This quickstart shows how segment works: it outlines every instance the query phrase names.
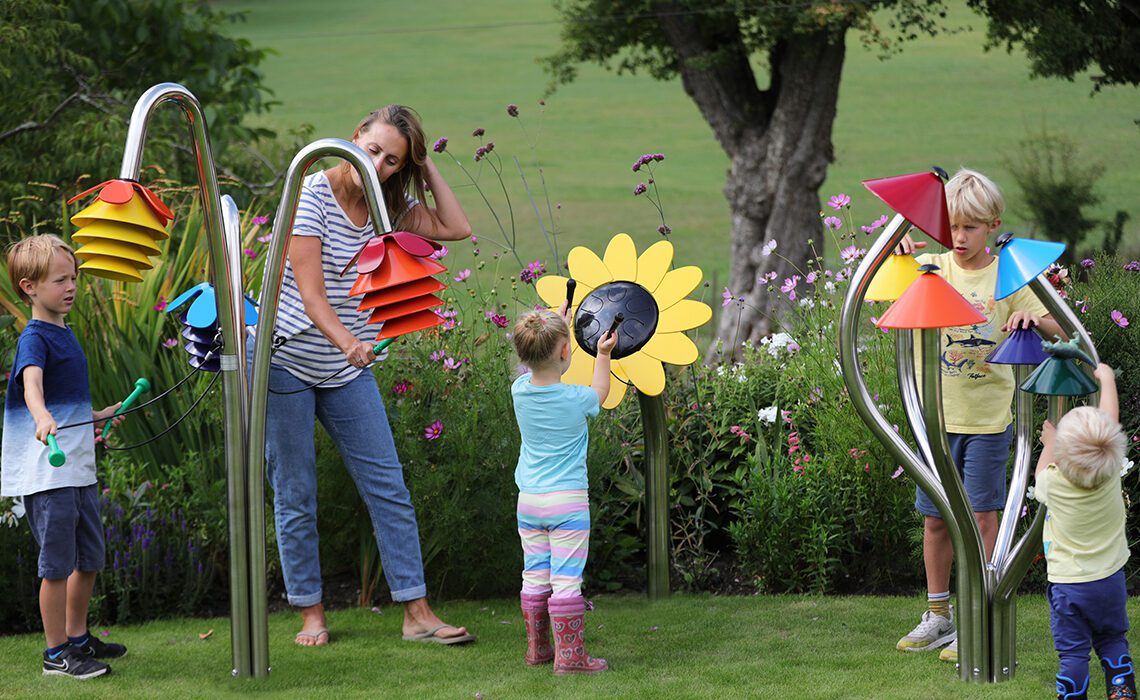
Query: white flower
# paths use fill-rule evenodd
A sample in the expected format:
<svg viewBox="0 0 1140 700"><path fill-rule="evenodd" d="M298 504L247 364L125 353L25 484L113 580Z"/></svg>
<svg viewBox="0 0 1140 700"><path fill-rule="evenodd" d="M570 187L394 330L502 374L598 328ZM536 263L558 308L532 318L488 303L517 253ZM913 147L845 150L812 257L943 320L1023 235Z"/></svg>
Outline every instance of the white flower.
<svg viewBox="0 0 1140 700"><path fill-rule="evenodd" d="M837 288L835 284L829 280L825 282L824 287L825 291L829 294L833 294L836 292Z"/></svg>
<svg viewBox="0 0 1140 700"><path fill-rule="evenodd" d="M757 417L759 422L771 424L775 423L778 413L778 406L774 405L758 410Z"/></svg>
<svg viewBox="0 0 1140 700"><path fill-rule="evenodd" d="M1030 500L1036 500L1035 490L1034 486L1028 486L1026 493L1026 498Z"/></svg>
<svg viewBox="0 0 1140 700"><path fill-rule="evenodd" d="M764 244L761 250L761 254L766 257L771 255L777 246L777 241L773 239Z"/></svg>
<svg viewBox="0 0 1140 700"><path fill-rule="evenodd" d="M805 307L809 309L813 308L815 304L813 299L809 297L801 297L799 300L799 306Z"/></svg>
<svg viewBox="0 0 1140 700"><path fill-rule="evenodd" d="M1122 464L1122 468L1120 474L1121 478L1125 477L1132 469L1134 466L1133 460L1126 459Z"/></svg>
<svg viewBox="0 0 1140 700"><path fill-rule="evenodd" d="M723 365L719 365L716 369L717 376L722 377L723 377L725 373L725 369Z"/></svg>

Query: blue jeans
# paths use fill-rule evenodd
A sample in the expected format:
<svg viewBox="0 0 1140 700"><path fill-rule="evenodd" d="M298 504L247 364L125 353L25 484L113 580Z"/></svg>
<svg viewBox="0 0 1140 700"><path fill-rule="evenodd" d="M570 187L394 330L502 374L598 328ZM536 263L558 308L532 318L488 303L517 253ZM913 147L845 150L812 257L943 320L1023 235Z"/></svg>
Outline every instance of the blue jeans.
<svg viewBox="0 0 1140 700"><path fill-rule="evenodd" d="M384 573L394 600L400 602L426 597L418 526L379 389L370 371L365 371L347 384L334 388L318 387L287 395L269 393L266 420L266 455L268 478L274 492L274 506L278 545L288 601L294 606L307 607L322 602L322 592L317 525L317 475L313 420L318 418L334 442L371 518ZM271 365L269 387L274 391L294 391L308 385L280 367Z"/></svg>
<svg viewBox="0 0 1140 700"><path fill-rule="evenodd" d="M995 434L948 434L949 451L961 477L968 500L974 513L999 511L1004 508L1006 497L1006 466L1009 460L1012 435L1012 425L1006 428L1004 432ZM915 509L924 516L942 518L934 503L920 488L916 487Z"/></svg>
<svg viewBox="0 0 1140 700"><path fill-rule="evenodd" d="M1089 677L1089 650L1095 649L1099 657L1116 664L1121 656L1129 653L1127 634L1129 627L1126 607L1127 595L1124 571L1122 569L1106 578L1091 582L1067 584L1049 583L1047 593L1051 614L1051 627L1060 664L1059 676L1070 678L1080 689Z"/></svg>

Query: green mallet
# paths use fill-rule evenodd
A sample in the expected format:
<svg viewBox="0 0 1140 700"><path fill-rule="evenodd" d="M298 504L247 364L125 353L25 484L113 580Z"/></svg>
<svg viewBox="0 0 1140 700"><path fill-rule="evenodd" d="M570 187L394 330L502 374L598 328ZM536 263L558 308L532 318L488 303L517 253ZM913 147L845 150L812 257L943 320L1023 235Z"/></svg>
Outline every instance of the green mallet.
<svg viewBox="0 0 1140 700"><path fill-rule="evenodd" d="M151 383L145 378L140 378L136 380L135 387L128 397L124 400L111 419L108 419L100 436L105 440L112 426L112 421L113 417L118 415L126 411L135 400L141 395L151 390Z"/></svg>
<svg viewBox="0 0 1140 700"><path fill-rule="evenodd" d="M66 460L65 454L59 449L55 435L49 433L47 437L47 442L49 449L49 463L54 467L59 467L65 464Z"/></svg>

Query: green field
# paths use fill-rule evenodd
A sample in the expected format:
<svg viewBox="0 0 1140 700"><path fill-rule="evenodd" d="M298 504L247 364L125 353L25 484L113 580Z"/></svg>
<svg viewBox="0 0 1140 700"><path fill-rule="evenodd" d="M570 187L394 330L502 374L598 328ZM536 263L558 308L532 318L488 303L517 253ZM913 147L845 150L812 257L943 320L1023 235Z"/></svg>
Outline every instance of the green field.
<svg viewBox="0 0 1140 700"><path fill-rule="evenodd" d="M610 662L612 672L591 677L553 677L549 667L529 668L524 664L525 634L515 600L446 603L436 606L443 618L469 626L480 638L476 644L457 648L400 641L400 610L389 605L378 615L362 609L331 612L332 645L323 649L301 649L291 643L299 618L286 612L270 616L270 678L256 681L230 679L231 657L228 619L163 620L112 629L110 638L128 645L130 655L113 663L114 675L82 683L39 674L42 635L0 636L0 697L153 698L281 697L286 698L441 698L498 700L549 697L646 698L806 698L898 700L980 698L995 700L1052 697L1057 663L1049 631L1049 609L1042 595L1026 596L1018 602L1018 666L1013 681L981 686L959 681L953 665L938 661L936 653L901 653L894 649L895 640L913 626L925 602L917 598L775 596L721 597L679 595L653 604L641 596L600 597L586 619L588 650ZM1094 660L1088 697L1103 697L1103 674ZM212 629L214 634L204 641L198 636Z"/></svg>
<svg viewBox="0 0 1140 700"><path fill-rule="evenodd" d="M264 121L281 128L301 123L313 123L317 136L348 136L363 113L389 102L409 103L423 114L430 137L449 136L451 149L472 167L472 128L483 126L505 159L509 186L519 182L509 155L543 163L550 197L563 206L556 211L563 244L601 246L614 232L629 231L642 248L657 239L655 210L631 192L640 178L629 167L644 151L666 153L658 179L679 260L698 264L723 279L728 262L729 212L721 192L728 161L678 81L661 83L644 76L620 76L585 65L577 82L559 89L547 102L541 119L538 104L548 80L536 58L552 53L559 44L559 25L551 4L532 0L398 2L391 0L334 0L324 3L295 0L224 0L216 6L249 12L248 21L233 30L278 52L264 63L268 82L282 103ZM982 51L985 21L959 6L948 21L971 30L910 43L904 53L885 61L860 46L857 35L851 34L834 136L837 157L821 194L851 193L856 225L872 220L886 210L858 184L864 179L917 171L936 163L951 171L965 165L992 174L1012 200L1006 228L1028 233L1016 186L1000 162L1028 132L1046 126L1075 140L1087 158L1103 164L1102 203L1092 214L1104 220L1119 208L1132 213L1128 239L1135 250L1140 240L1140 171L1133 162L1140 149L1140 90L1114 87L1091 99L1088 80L1030 80L1024 55ZM548 256L526 196L516 187L515 213L519 221L519 246L524 258ZM494 223L474 191L459 192L481 237L497 237ZM517 102L535 154L504 106ZM458 187L464 179L450 159L436 158L450 182Z"/></svg>

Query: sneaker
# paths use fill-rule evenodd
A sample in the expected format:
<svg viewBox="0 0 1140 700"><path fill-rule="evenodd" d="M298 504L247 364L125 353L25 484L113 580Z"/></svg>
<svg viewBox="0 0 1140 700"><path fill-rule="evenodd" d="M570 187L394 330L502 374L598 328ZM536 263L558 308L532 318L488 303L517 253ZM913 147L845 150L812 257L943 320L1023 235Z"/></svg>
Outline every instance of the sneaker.
<svg viewBox="0 0 1140 700"><path fill-rule="evenodd" d="M52 675L69 676L80 680L84 680L112 673L108 665L88 657L73 646L69 646L54 659L49 657L46 650L43 655L43 675Z"/></svg>
<svg viewBox="0 0 1140 700"><path fill-rule="evenodd" d="M943 617L928 610L923 613L921 622L907 635L900 639L896 646L897 650L912 652L929 651L940 647L956 639L956 630L952 619L953 615L952 610L950 618Z"/></svg>
<svg viewBox="0 0 1140 700"><path fill-rule="evenodd" d="M958 659L958 647L957 640L955 639L939 653L939 660L944 662L957 663Z"/></svg>
<svg viewBox="0 0 1140 700"><path fill-rule="evenodd" d="M115 643L105 643L92 635L88 634L88 638L86 642L80 645L71 644L74 648L78 649L81 653L90 658L99 659L109 659L120 658L126 655L127 649L124 645Z"/></svg>

